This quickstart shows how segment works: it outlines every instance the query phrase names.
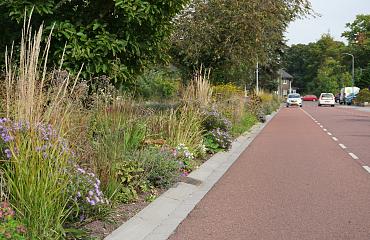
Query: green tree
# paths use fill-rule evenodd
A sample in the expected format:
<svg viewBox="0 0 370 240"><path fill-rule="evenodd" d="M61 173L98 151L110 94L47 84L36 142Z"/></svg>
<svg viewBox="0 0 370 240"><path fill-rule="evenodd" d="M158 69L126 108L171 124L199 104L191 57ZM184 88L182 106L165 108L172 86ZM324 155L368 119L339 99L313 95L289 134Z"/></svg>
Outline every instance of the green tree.
<svg viewBox="0 0 370 240"><path fill-rule="evenodd" d="M294 86L299 88L301 92L311 93L316 92L318 84L318 72L321 67L326 64L327 59L332 59L338 62L339 66L337 68L338 74L341 74L347 71L346 65L342 63L343 57L342 53L347 51L345 44L343 42L335 41L331 35L327 34L323 34L321 38L316 42L310 43L306 45L302 44L293 45L289 48L286 51L283 58L283 65L287 71L295 77Z"/></svg>
<svg viewBox="0 0 370 240"><path fill-rule="evenodd" d="M48 31L55 23L52 45L53 50L52 63L57 64L62 55L63 49L66 43L65 67L72 72L78 71L82 64L86 64L83 70L83 77L88 78L99 75L107 75L113 78L118 83L123 82L142 70L144 66L168 59L167 50L169 46L167 40L172 30L172 20L189 0L96 0L92 1L82 0L46 0L42 1L36 0L1 0L0 5L0 25L2 32L0 39L0 54L4 51L6 45L11 45L12 41L19 39L25 10L29 13L33 7L32 24L36 26L43 23ZM0 58L0 66L4 59Z"/></svg>
<svg viewBox="0 0 370 240"><path fill-rule="evenodd" d="M370 86L370 78L369 74L370 64L370 15L358 15L355 20L351 23L347 23L346 26L349 29L342 34L342 35L348 39L349 45L349 50L355 57L355 65L357 69L355 79L356 86L363 88ZM351 66L351 59L347 57L346 62L347 66Z"/></svg>
<svg viewBox="0 0 370 240"><path fill-rule="evenodd" d="M195 66L202 64L209 68L213 68L213 81L218 82L228 82L243 83L247 79L252 79L254 76L254 71L257 59L261 66L269 67L278 65L280 62L279 57L285 44L284 39L284 33L289 22L298 16L309 12L310 6L306 1L296 0L292 1L282 0L267 0L262 2L258 0L238 1L240 0L211 0L207 1L199 0L195 0L190 6L177 20L177 30L173 36L173 43L172 54L178 65L184 66L190 73Z"/></svg>
<svg viewBox="0 0 370 240"><path fill-rule="evenodd" d="M336 93L339 91L339 86L338 82L342 76L344 75L337 72L341 69L341 67L338 61L337 61L332 58L327 58L324 62L322 66L318 69L317 80L317 85L316 92L314 92L318 95L323 92Z"/></svg>

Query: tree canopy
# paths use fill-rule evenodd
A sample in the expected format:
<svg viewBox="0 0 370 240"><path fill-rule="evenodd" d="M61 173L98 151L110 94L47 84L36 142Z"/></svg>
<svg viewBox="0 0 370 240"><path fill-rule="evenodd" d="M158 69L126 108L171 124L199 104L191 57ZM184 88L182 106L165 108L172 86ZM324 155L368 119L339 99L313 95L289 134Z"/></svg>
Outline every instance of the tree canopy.
<svg viewBox="0 0 370 240"><path fill-rule="evenodd" d="M234 82L243 81L253 74L257 60L262 65L266 67L273 68L279 63L279 58L285 45L284 37L283 35L289 22L298 17L310 11L310 4L304 0L296 0L292 1L284 0L268 0L264 1L254 0L243 1L233 0L211 0L207 1L199 0L195 0L189 7L177 20L177 30L172 37L173 43L172 54L180 66L186 66L189 70L202 63L207 67L213 68L213 80L221 82Z"/></svg>
<svg viewBox="0 0 370 240"><path fill-rule="evenodd" d="M33 7L32 24L36 26L43 23L49 31L55 23L52 44L53 52L52 61L56 65L61 57L65 45L66 48L65 63L64 67L72 72L76 72L84 62L83 77L88 78L99 75L108 75L119 83L128 79L141 70L145 65L168 59L167 51L168 45L167 39L171 32L173 18L181 11L188 0L96 0L92 1L82 0L46 0L42 1L36 0L1 0L0 5L0 26L2 30L0 37L0 53L4 51L6 45L10 45L19 39L25 10L29 13ZM4 63L1 58L0 64Z"/></svg>

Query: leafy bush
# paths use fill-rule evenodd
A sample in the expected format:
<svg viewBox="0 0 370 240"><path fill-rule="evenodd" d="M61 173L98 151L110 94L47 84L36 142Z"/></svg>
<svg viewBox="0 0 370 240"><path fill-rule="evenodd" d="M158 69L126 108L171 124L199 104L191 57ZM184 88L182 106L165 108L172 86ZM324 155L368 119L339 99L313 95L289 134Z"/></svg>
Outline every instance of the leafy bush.
<svg viewBox="0 0 370 240"><path fill-rule="evenodd" d="M11 208L9 203L7 202L1 202L0 205L0 239L24 240L26 240L26 228L16 219L15 218L15 211Z"/></svg>
<svg viewBox="0 0 370 240"><path fill-rule="evenodd" d="M231 147L232 139L231 135L227 132L218 128L214 129L207 134L205 138L205 145L207 149L208 150L212 153L213 152L217 152L221 150L227 150Z"/></svg>
<svg viewBox="0 0 370 240"><path fill-rule="evenodd" d="M160 100L160 101L168 99L175 97L179 89L180 79L178 78L173 79L172 76L168 76L163 70L156 71L152 70L146 72L137 79L136 85L136 95L143 98L147 100L151 99Z"/></svg>
<svg viewBox="0 0 370 240"><path fill-rule="evenodd" d="M140 162L136 160L126 160L126 158L121 161L114 164L113 171L115 176L109 180L108 187L111 193L110 197L124 203L128 203L136 200L138 196L137 191L141 185L145 183L145 179L144 170Z"/></svg>
<svg viewBox="0 0 370 240"><path fill-rule="evenodd" d="M362 89L358 94L356 98L356 102L362 103L366 102L370 102L370 90L366 88L364 89Z"/></svg>
<svg viewBox="0 0 370 240"><path fill-rule="evenodd" d="M146 148L136 152L131 156L141 163L145 174L148 181L156 187L164 188L168 187L174 183L178 177L180 173L180 165L176 158L172 152L164 149L150 148Z"/></svg>
<svg viewBox="0 0 370 240"><path fill-rule="evenodd" d="M210 131L214 129L220 129L224 131L228 131L230 130L232 125L230 121L226 118L214 108L213 108L209 111L205 111L203 112L204 116L204 120L202 124L205 130Z"/></svg>

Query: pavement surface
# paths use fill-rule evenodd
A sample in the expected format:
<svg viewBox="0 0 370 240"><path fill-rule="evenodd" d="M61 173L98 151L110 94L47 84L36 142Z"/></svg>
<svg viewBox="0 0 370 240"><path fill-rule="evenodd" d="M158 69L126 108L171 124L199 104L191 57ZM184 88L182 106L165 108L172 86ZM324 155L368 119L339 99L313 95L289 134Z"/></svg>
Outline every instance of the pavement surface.
<svg viewBox="0 0 370 240"><path fill-rule="evenodd" d="M314 105L307 104L302 108L283 108L253 141L226 173L198 204L171 236L169 240L215 240L222 239L275 240L350 239L370 239L370 173L365 169L362 161L369 161L369 156L365 149L369 147L370 115L352 110L332 108L319 108ZM338 141L331 139L334 135L338 137ZM350 153L358 155L357 160ZM343 148L340 144L347 145Z"/></svg>
<svg viewBox="0 0 370 240"><path fill-rule="evenodd" d="M370 166L370 112L365 111L369 108L345 106L347 107L338 106L333 108L331 107L317 107L317 104L307 102L303 109L319 122L327 132L331 133L334 138L338 139L337 143L345 147L345 150L352 153L359 158L363 165Z"/></svg>

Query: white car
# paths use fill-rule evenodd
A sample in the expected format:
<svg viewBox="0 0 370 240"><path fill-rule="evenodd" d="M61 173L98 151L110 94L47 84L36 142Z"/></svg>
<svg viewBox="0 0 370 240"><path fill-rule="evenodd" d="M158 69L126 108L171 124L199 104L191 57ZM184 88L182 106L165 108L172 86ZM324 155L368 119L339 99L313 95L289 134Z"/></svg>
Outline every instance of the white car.
<svg viewBox="0 0 370 240"><path fill-rule="evenodd" d="M331 93L321 93L321 94L318 101L318 105L319 107L325 105L330 105L332 107L336 106L335 105L335 98L333 94Z"/></svg>
<svg viewBox="0 0 370 240"><path fill-rule="evenodd" d="M290 106L294 105L302 107L302 100L300 94L295 93L293 94L289 94L287 99L286 106L286 107L290 107Z"/></svg>

